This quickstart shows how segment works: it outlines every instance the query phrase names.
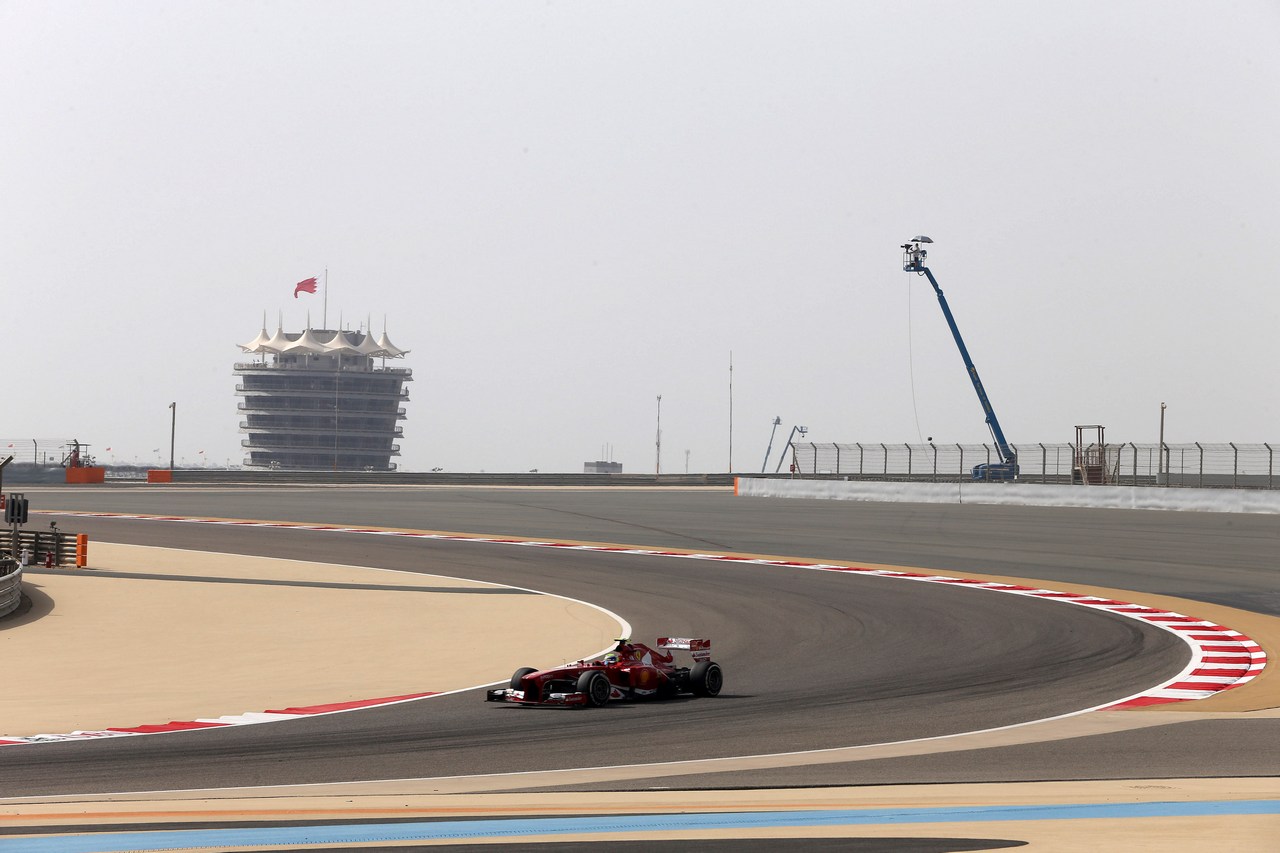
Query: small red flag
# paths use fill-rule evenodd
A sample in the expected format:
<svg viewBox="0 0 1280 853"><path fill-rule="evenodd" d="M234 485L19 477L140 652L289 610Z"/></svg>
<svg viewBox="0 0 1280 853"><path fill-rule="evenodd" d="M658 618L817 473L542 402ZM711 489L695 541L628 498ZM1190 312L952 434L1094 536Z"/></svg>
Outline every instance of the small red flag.
<svg viewBox="0 0 1280 853"><path fill-rule="evenodd" d="M316 277L311 277L300 282L295 286L294 297L298 298L299 292L306 292L314 294L317 290L317 281Z"/></svg>

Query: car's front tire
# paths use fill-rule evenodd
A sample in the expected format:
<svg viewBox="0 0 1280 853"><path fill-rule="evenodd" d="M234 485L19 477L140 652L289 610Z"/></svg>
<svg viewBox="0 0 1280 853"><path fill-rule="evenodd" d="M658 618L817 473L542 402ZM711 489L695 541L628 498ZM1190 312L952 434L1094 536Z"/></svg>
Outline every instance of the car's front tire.
<svg viewBox="0 0 1280 853"><path fill-rule="evenodd" d="M710 661L701 661L696 663L690 672L689 680L692 691L695 695L711 697L719 694L723 685L723 671L717 663Z"/></svg>
<svg viewBox="0 0 1280 853"><path fill-rule="evenodd" d="M586 695L586 704L592 707L603 707L608 701L612 690L609 680L601 671L587 671L580 675L576 686L578 692Z"/></svg>
<svg viewBox="0 0 1280 853"><path fill-rule="evenodd" d="M534 667L524 667L516 670L511 679L509 685L511 689L516 690L522 689L521 684L522 679L526 676L537 671Z"/></svg>

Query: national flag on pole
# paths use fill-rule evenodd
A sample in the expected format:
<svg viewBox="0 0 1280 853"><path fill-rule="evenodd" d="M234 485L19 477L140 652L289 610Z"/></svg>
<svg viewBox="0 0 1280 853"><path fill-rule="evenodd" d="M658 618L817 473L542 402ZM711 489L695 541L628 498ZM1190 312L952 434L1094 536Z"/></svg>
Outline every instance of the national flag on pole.
<svg viewBox="0 0 1280 853"><path fill-rule="evenodd" d="M314 294L317 290L317 277L312 277L299 282L295 287L294 296L297 299L299 292L306 292Z"/></svg>

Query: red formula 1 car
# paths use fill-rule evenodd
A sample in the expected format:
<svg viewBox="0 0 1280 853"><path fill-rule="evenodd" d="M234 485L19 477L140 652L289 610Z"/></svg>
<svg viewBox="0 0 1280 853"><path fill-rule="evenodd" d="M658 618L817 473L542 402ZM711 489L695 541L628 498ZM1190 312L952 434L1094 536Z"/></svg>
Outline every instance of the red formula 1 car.
<svg viewBox="0 0 1280 853"><path fill-rule="evenodd" d="M603 706L611 699L634 700L656 698L669 698L682 694L713 696L718 695L724 682L721 667L710 659L710 641L705 639L659 638L656 649L621 638L616 648L601 659L577 661L555 669L541 670L526 667L515 671L508 688L487 690L486 701L508 702L527 705ZM671 653L663 650L688 650L694 661L691 667L677 666Z"/></svg>

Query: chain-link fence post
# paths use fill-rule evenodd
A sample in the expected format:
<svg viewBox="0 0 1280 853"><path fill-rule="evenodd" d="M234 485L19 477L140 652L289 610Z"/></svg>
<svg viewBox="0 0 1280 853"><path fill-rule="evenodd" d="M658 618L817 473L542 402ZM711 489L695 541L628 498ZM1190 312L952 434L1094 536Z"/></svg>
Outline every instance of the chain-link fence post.
<svg viewBox="0 0 1280 853"><path fill-rule="evenodd" d="M1198 442L1194 442L1195 445L1199 451L1199 477L1198 486L1202 488L1203 486L1204 464L1204 447Z"/></svg>
<svg viewBox="0 0 1280 853"><path fill-rule="evenodd" d="M929 445L932 451L932 480L935 484L938 482L937 471L937 447L930 441Z"/></svg>
<svg viewBox="0 0 1280 853"><path fill-rule="evenodd" d="M1268 455L1268 490L1274 489L1272 477L1273 473L1273 451L1269 443L1264 443L1264 447L1267 449Z"/></svg>
<svg viewBox="0 0 1280 853"><path fill-rule="evenodd" d="M841 472L840 445L837 443L833 442L833 447L835 448L836 456L835 474L839 475Z"/></svg>
<svg viewBox="0 0 1280 853"><path fill-rule="evenodd" d="M1238 488L1238 456L1239 454L1237 446L1233 443L1229 443L1229 445L1232 449L1233 453L1233 488Z"/></svg>
<svg viewBox="0 0 1280 853"><path fill-rule="evenodd" d="M964 463L964 452L962 444L957 443L956 445L958 449L960 462L958 475L962 482L964 479L965 466Z"/></svg>

